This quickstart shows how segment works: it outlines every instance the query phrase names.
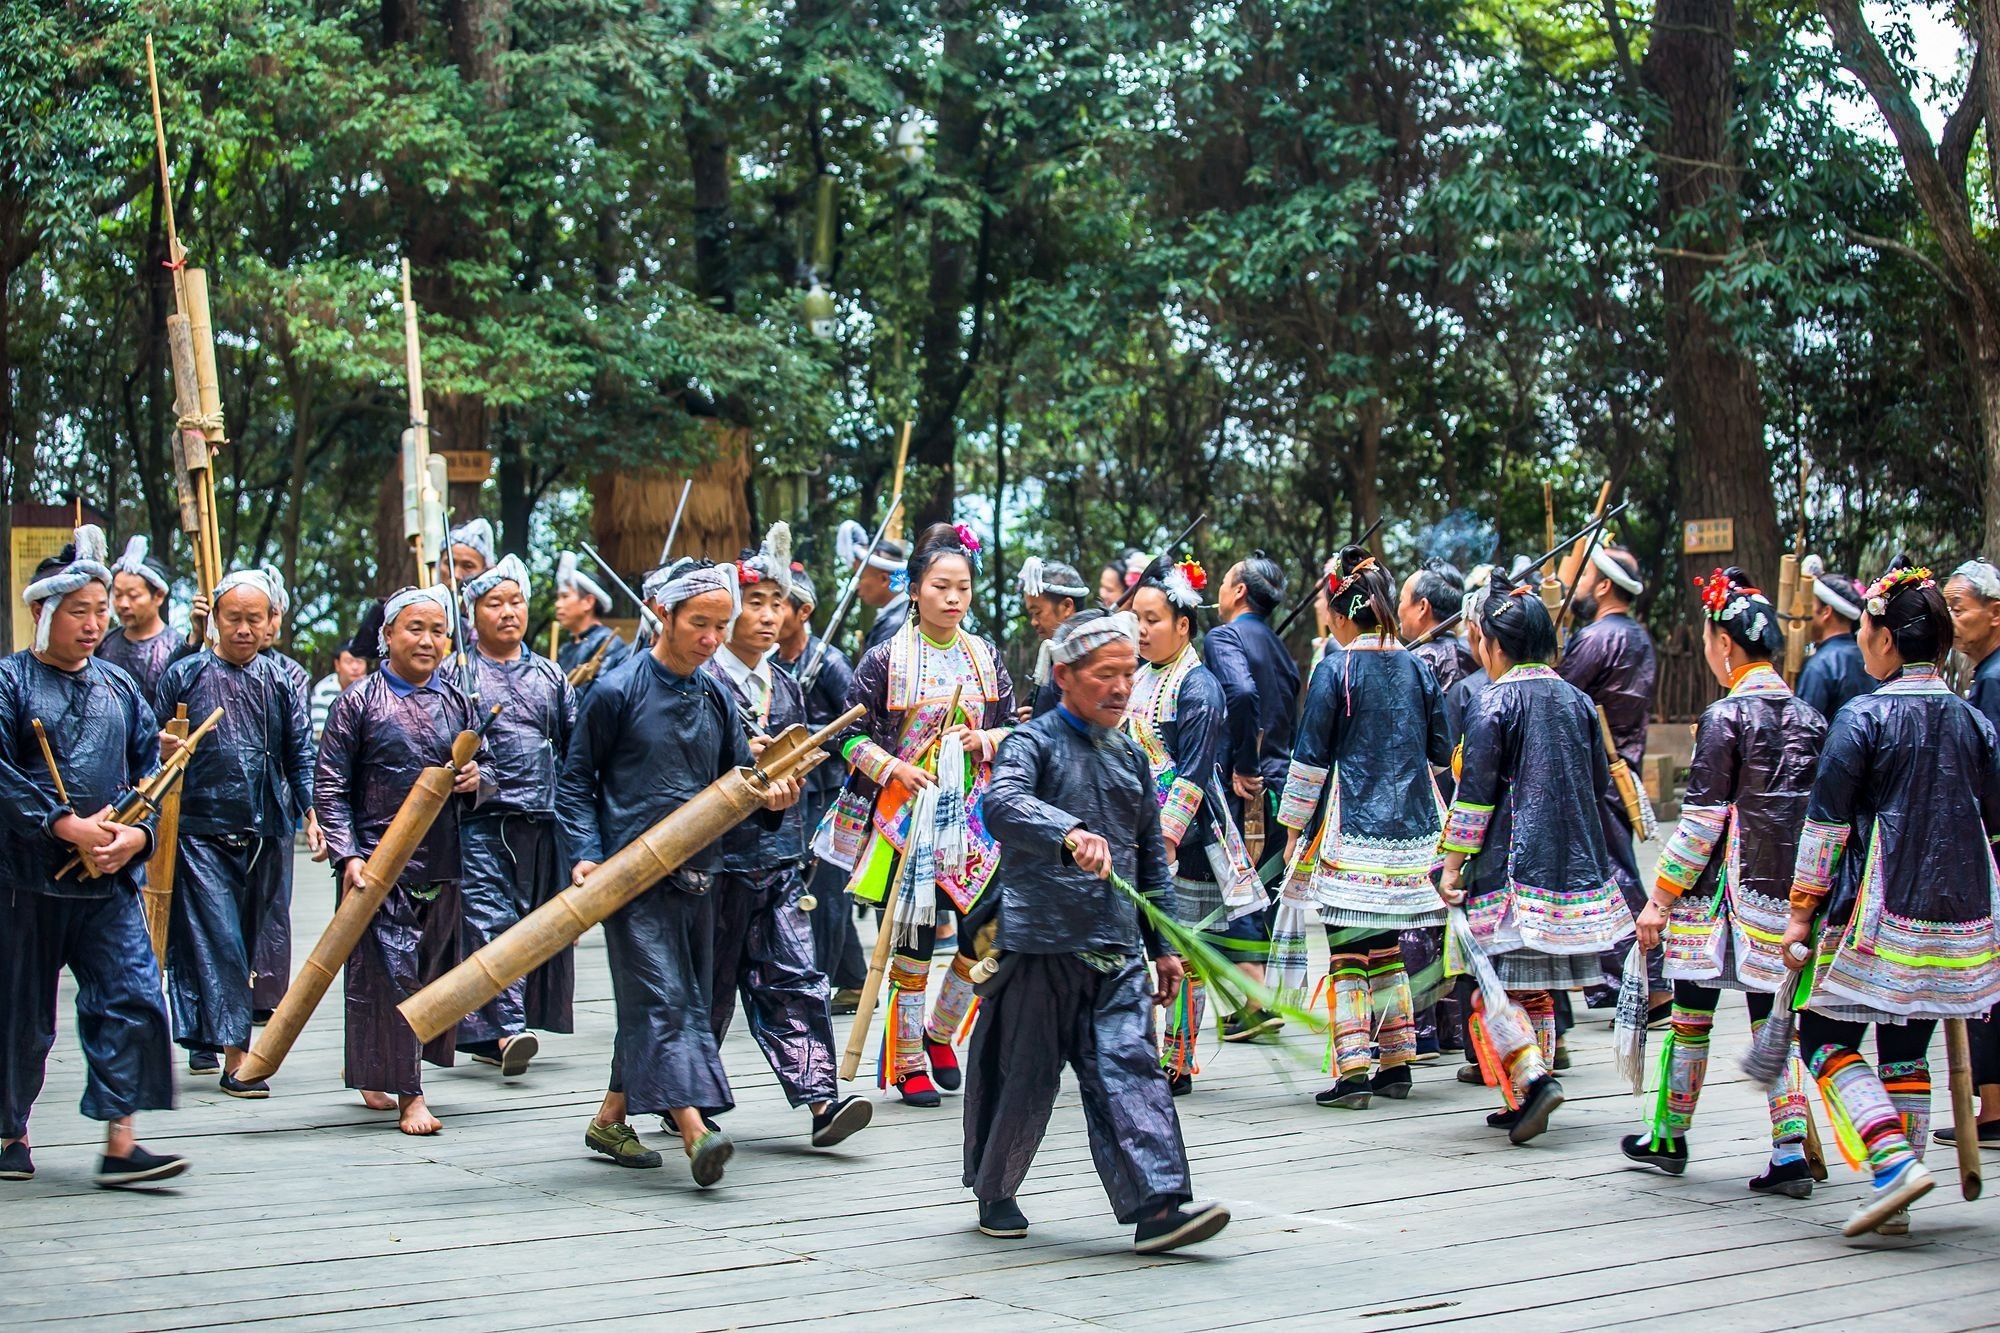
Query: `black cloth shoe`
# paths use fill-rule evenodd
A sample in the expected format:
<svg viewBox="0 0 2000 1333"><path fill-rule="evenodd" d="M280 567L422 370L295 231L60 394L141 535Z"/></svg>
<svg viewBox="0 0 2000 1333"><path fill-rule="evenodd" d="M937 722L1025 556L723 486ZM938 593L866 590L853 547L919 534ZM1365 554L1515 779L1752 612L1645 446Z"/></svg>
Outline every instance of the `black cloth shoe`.
<svg viewBox="0 0 2000 1333"><path fill-rule="evenodd" d="M990 1237L1009 1239L1023 1238L1027 1234L1029 1223L1013 1198L990 1202L980 1201L978 1231Z"/></svg>
<svg viewBox="0 0 2000 1333"><path fill-rule="evenodd" d="M1340 1078L1334 1086L1315 1095L1316 1105L1342 1109L1367 1109L1371 1101L1370 1082L1364 1078Z"/></svg>
<svg viewBox="0 0 2000 1333"><path fill-rule="evenodd" d="M1511 1129L1520 1120L1520 1109L1506 1109L1487 1114L1486 1122L1489 1127L1505 1129Z"/></svg>
<svg viewBox="0 0 2000 1333"><path fill-rule="evenodd" d="M270 1095L269 1082L262 1080L246 1082L237 1079L234 1075L226 1073L221 1076L218 1085L221 1091L230 1096L242 1099L267 1099Z"/></svg>
<svg viewBox="0 0 2000 1333"><path fill-rule="evenodd" d="M1517 1145L1525 1144L1546 1131L1551 1114L1563 1103L1564 1095L1560 1084L1552 1075L1544 1075L1534 1080L1526 1091L1517 1121L1509 1129L1510 1142Z"/></svg>
<svg viewBox="0 0 2000 1333"><path fill-rule="evenodd" d="M152 1154L136 1144L128 1156L121 1157L103 1156L93 1180L99 1187L110 1189L133 1188L157 1183L178 1176L188 1169L189 1163L185 1158Z"/></svg>
<svg viewBox="0 0 2000 1333"><path fill-rule="evenodd" d="M28 1143L24 1141L17 1141L0 1150L0 1180L21 1181L32 1179L35 1173Z"/></svg>
<svg viewBox="0 0 2000 1333"><path fill-rule="evenodd" d="M1134 1250L1142 1254L1162 1253L1210 1239L1222 1230L1230 1220L1229 1210L1221 1204L1206 1204L1173 1209L1163 1217L1140 1221L1135 1229Z"/></svg>
<svg viewBox="0 0 2000 1333"><path fill-rule="evenodd" d="M1747 1186L1751 1191L1766 1194L1775 1194L1796 1199L1810 1198L1814 1182L1809 1163L1803 1160L1782 1164L1768 1164L1764 1173L1748 1182Z"/></svg>
<svg viewBox="0 0 2000 1333"><path fill-rule="evenodd" d="M188 1071L193 1074L210 1076L218 1074L221 1068L220 1059L216 1052L201 1050L191 1050L188 1054L187 1065Z"/></svg>
<svg viewBox="0 0 2000 1333"><path fill-rule="evenodd" d="M1670 1175L1678 1176L1684 1173L1690 1157L1684 1139L1667 1139L1663 1147L1649 1135L1625 1135L1621 1140L1621 1151L1631 1161L1656 1167Z"/></svg>
<svg viewBox="0 0 2000 1333"><path fill-rule="evenodd" d="M836 1145L868 1125L872 1118L872 1102L858 1094L830 1102L825 1112L813 1116L812 1122L811 1145L817 1148L828 1148Z"/></svg>
<svg viewBox="0 0 2000 1333"><path fill-rule="evenodd" d="M1187 1074L1169 1075L1171 1096L1176 1097L1182 1097L1191 1093L1193 1085L1191 1075Z"/></svg>
<svg viewBox="0 0 2000 1333"><path fill-rule="evenodd" d="M268 1023L274 1011L269 1009L255 1009L252 1013L252 1026L263 1026Z"/></svg>
<svg viewBox="0 0 2000 1333"><path fill-rule="evenodd" d="M2000 1146L2000 1121L1984 1121L1977 1125L1977 1142L1983 1147L1991 1145ZM1934 1130L1932 1137L1935 1142L1955 1146L1956 1142L1955 1126L1945 1125Z"/></svg>
<svg viewBox="0 0 2000 1333"><path fill-rule="evenodd" d="M1412 1075L1408 1065L1379 1070L1370 1080L1369 1087L1372 1093L1394 1100L1408 1099L1412 1086Z"/></svg>

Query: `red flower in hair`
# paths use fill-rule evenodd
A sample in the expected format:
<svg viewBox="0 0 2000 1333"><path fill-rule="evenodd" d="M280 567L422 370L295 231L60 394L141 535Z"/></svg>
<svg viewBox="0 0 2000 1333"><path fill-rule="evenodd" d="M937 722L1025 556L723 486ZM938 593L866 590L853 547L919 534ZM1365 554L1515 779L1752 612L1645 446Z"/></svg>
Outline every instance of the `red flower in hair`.
<svg viewBox="0 0 2000 1333"><path fill-rule="evenodd" d="M1718 568L1706 579L1698 576L1692 581L1700 593L1701 603L1710 616L1720 618L1728 603L1732 590L1732 585L1724 570Z"/></svg>
<svg viewBox="0 0 2000 1333"><path fill-rule="evenodd" d="M1205 591L1208 580L1205 570L1198 561L1191 558L1180 563L1178 567L1192 590L1198 593Z"/></svg>
<svg viewBox="0 0 2000 1333"><path fill-rule="evenodd" d="M760 582L763 576L755 566L739 559L736 563L739 583L746 586Z"/></svg>

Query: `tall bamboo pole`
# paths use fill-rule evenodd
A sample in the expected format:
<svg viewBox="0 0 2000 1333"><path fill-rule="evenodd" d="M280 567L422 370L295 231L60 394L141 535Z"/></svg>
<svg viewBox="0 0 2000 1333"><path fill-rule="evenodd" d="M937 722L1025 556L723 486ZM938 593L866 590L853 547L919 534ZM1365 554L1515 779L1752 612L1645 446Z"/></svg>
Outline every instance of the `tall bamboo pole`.
<svg viewBox="0 0 2000 1333"><path fill-rule="evenodd" d="M429 457L428 413L425 405L418 320L412 293L412 275L409 260L405 257L401 263L401 289L404 320L406 371L412 458L406 462L406 475L412 479L416 491L415 530L410 537L416 564L416 583L419 588L430 587L432 561L437 553L430 551L425 528L430 508L425 495L429 485L428 461Z"/></svg>

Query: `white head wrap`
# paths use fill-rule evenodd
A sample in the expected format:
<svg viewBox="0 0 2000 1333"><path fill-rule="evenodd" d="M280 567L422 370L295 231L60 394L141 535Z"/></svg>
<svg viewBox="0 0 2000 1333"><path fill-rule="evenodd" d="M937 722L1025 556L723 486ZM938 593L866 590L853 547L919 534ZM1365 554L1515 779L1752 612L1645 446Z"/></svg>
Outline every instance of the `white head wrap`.
<svg viewBox="0 0 2000 1333"><path fill-rule="evenodd" d="M742 605L737 569L735 563L713 564L684 558L649 574L642 587L642 594L648 602L669 613L684 601L711 591L726 591L732 603L732 620Z"/></svg>
<svg viewBox="0 0 2000 1333"><path fill-rule="evenodd" d="M1127 610L1113 613L1090 614L1081 612L1062 624L1048 643L1052 661L1057 664L1074 664L1101 648L1118 641L1128 642L1136 649L1139 638L1139 628L1136 616Z"/></svg>
<svg viewBox="0 0 2000 1333"><path fill-rule="evenodd" d="M24 602L31 606L41 603L33 646L36 652L47 652L53 617L63 597L84 587L91 582L98 582L108 590L113 582L112 570L105 564L109 549L104 532L98 525L86 524L73 529L74 554L71 563L29 583L23 593Z"/></svg>
<svg viewBox="0 0 2000 1333"><path fill-rule="evenodd" d="M169 591L169 585L158 569L147 563L147 558L150 552L150 539L144 534L135 534L130 538L120 558L113 568L114 572L136 575L158 591L164 593Z"/></svg>
<svg viewBox="0 0 2000 1333"><path fill-rule="evenodd" d="M280 610L279 594L271 581L272 570L268 566L260 569L241 569L233 571L223 577L213 594L212 605L219 610L223 595L239 588L249 588L264 595L272 611L278 614ZM215 639L218 631L216 616L210 616L208 638Z"/></svg>
<svg viewBox="0 0 2000 1333"><path fill-rule="evenodd" d="M1841 582L1827 578L1823 559L1818 554L1808 554L1802 564L1802 572L1812 580L1815 599L1857 625L1863 618L1862 608L1853 598L1851 588L1844 588ZM1975 559L1960 566L1954 577L1965 577L1979 595L1989 601L2000 600L2000 571L1984 560ZM1984 578L1973 571L1983 569Z"/></svg>
<svg viewBox="0 0 2000 1333"><path fill-rule="evenodd" d="M841 563L850 567L867 557L866 563L871 567L889 573L906 571L908 562L907 550L901 543L885 537L877 546L873 554L868 554L871 533L857 521L849 518L841 523L836 536L836 551Z"/></svg>
<svg viewBox="0 0 2000 1333"><path fill-rule="evenodd" d="M788 597L796 605L802 607L816 607L818 603L816 591L807 574L800 570L794 568L790 574Z"/></svg>
<svg viewBox="0 0 2000 1333"><path fill-rule="evenodd" d="M260 568L269 590L273 613L281 617L287 615L289 610L289 594L281 571L274 566L266 564Z"/></svg>
<svg viewBox="0 0 2000 1333"><path fill-rule="evenodd" d="M480 516L451 530L447 542L448 546L465 546L479 553L485 565L489 567L495 563L495 550L493 529L489 521Z"/></svg>
<svg viewBox="0 0 2000 1333"><path fill-rule="evenodd" d="M510 553L502 557L487 570L464 583L464 593L470 602L475 602L503 582L513 582L518 586L524 598L530 596L531 588L528 570L519 557Z"/></svg>
<svg viewBox="0 0 2000 1333"><path fill-rule="evenodd" d="M1020 589L1025 596L1065 597L1080 600L1090 596L1091 591L1070 566L1052 562L1045 562L1038 556L1030 556L1021 566L1018 577Z"/></svg>
<svg viewBox="0 0 2000 1333"><path fill-rule="evenodd" d="M1644 584L1628 570L1601 545L1592 546L1591 555L1592 565L1600 574L1629 595L1638 596L1643 592Z"/></svg>
<svg viewBox="0 0 2000 1333"><path fill-rule="evenodd" d="M776 582L782 592L789 594L792 576L791 565L791 536L788 524L781 521L772 524L757 552L739 562L741 573L755 575L757 580L767 579Z"/></svg>
<svg viewBox="0 0 2000 1333"><path fill-rule="evenodd" d="M442 585L434 585L427 588L406 587L391 596L385 603L382 628L377 642L381 658L388 658L388 632L402 612L419 603L427 602L435 606L446 615L448 623L455 621L451 591Z"/></svg>
<svg viewBox="0 0 2000 1333"><path fill-rule="evenodd" d="M1974 558L1952 570L1952 578L1964 578L1980 596L1980 600L1991 602L2000 602L2000 566L1994 566L1993 560L1978 560ZM1823 602L1844 614L1849 614L1826 597L1817 581L1811 587ZM1861 616L1849 616L1857 620Z"/></svg>
<svg viewBox="0 0 2000 1333"><path fill-rule="evenodd" d="M606 590L581 570L575 552L564 551L559 554L555 583L558 589L567 589L577 594L590 597L596 604L600 614L608 614L613 608L613 600Z"/></svg>

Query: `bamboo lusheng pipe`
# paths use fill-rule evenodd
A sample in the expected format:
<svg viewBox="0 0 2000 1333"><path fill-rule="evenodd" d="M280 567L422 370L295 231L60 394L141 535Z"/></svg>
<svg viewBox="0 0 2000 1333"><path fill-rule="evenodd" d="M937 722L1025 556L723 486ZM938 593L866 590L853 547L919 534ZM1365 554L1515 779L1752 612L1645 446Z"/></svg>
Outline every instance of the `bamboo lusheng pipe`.
<svg viewBox="0 0 2000 1333"><path fill-rule="evenodd" d="M1982 1191L1981 1154L1967 1019L1944 1019L1949 1076L1949 1090L1962 1197L1968 1201L1978 1199Z"/></svg>
<svg viewBox="0 0 2000 1333"><path fill-rule="evenodd" d="M1802 605L1804 586L1801 571L1801 559L1797 553L1787 553L1781 557L1777 602L1784 639L1783 674L1787 684L1794 684L1803 665L1805 628L1810 618L1810 610Z"/></svg>
<svg viewBox="0 0 2000 1333"><path fill-rule="evenodd" d="M39 718L33 718L32 724L41 752L55 788L58 803L65 806L69 805L69 798L55 757L42 722Z"/></svg>
<svg viewBox="0 0 2000 1333"><path fill-rule="evenodd" d="M556 662L559 658L561 627L559 622L552 621L549 628L549 642L546 656L549 661Z"/></svg>
<svg viewBox="0 0 2000 1333"><path fill-rule="evenodd" d="M566 673L569 686L576 687L594 682L601 668L602 660L611 644L619 637L614 633L606 636L590 657ZM556 655L552 651L551 658Z"/></svg>
<svg viewBox="0 0 2000 1333"><path fill-rule="evenodd" d="M857 1076L892 949L895 926L894 921L897 884L893 883L884 891L877 938L871 951L870 960L838 1071L839 1081L850 1081ZM963 688L955 686L937 736L916 757L919 764L931 753L958 712Z"/></svg>
<svg viewBox="0 0 2000 1333"><path fill-rule="evenodd" d="M164 762L121 801L109 818L112 823L136 826L158 810L160 804L180 780L195 748L220 721L224 710L218 707L187 738L182 748L172 757ZM61 881L80 869L85 878L97 878L100 874L79 854L72 856L54 877Z"/></svg>
<svg viewBox="0 0 2000 1333"><path fill-rule="evenodd" d="M1605 710L1600 706L1596 709L1603 746L1606 752L1610 776L1634 836L1642 839L1646 836L1643 807L1637 782L1627 762L1617 750Z"/></svg>
<svg viewBox="0 0 2000 1333"><path fill-rule="evenodd" d="M776 783L805 774L827 757L823 747L866 712L858 705L815 733L795 724L775 738L752 767L731 770L601 863L577 884L571 885L482 947L444 976L401 1003L398 1008L421 1041L430 1042L649 889L758 808ZM268 1037L278 1019L264 1029Z"/></svg>
<svg viewBox="0 0 2000 1333"><path fill-rule="evenodd" d="M155 851L147 866L146 878L142 888L142 901L149 937L156 959L163 967L172 895L177 867L177 841L182 789L177 783L161 797L155 829ZM165 730L185 742L189 734L189 720L186 704L177 704L175 717L167 723Z"/></svg>
<svg viewBox="0 0 2000 1333"><path fill-rule="evenodd" d="M913 428L913 420L906 417L901 430L891 489L892 493L899 496L903 494L906 469ZM903 536L902 522L897 510L892 509L885 519L889 539L901 542Z"/></svg>
<svg viewBox="0 0 2000 1333"><path fill-rule="evenodd" d="M428 486L428 460L429 454L428 413L425 405L417 311L413 300L411 264L405 257L401 263L401 288L404 324L408 413L413 439L414 467L412 471L417 492L417 532L410 539L416 564L416 587L427 588L431 585L431 563L442 553L429 551L424 529L427 511L423 493Z"/></svg>
<svg viewBox="0 0 2000 1333"><path fill-rule="evenodd" d="M342 895L338 908L236 1073L244 1081L264 1080L275 1074L339 971L347 962L368 926L449 799L458 772L476 756L481 737L474 731L463 731L454 739L450 765L424 768L363 866L361 886Z"/></svg>

